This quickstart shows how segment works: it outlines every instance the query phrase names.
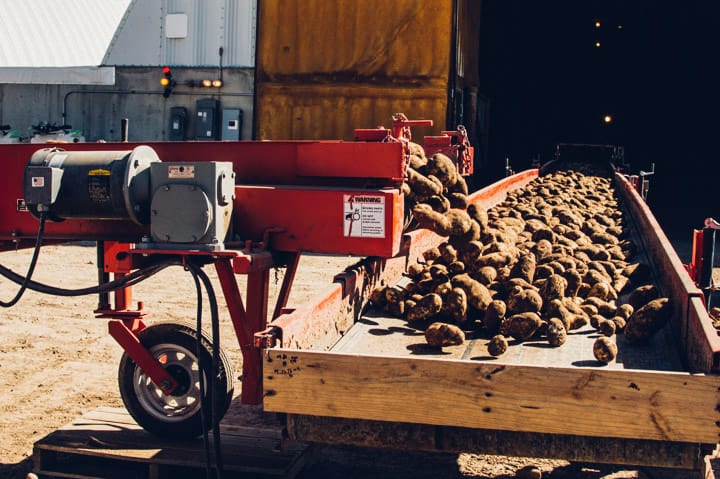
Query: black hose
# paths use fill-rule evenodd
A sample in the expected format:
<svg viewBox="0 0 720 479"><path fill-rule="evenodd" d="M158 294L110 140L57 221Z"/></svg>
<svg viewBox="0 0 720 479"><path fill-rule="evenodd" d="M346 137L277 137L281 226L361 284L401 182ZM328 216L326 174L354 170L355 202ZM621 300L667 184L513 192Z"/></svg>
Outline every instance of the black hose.
<svg viewBox="0 0 720 479"><path fill-rule="evenodd" d="M194 276L197 276L202 282L206 290L211 312L212 342L212 362L211 366L212 376L210 383L211 413L211 417L213 432L214 455L217 474L216 478L221 479L224 467L222 459L218 410L219 404L218 400L217 379L219 372L220 357L219 330L219 316L217 300L212 283L206 273L198 266L189 262L187 266ZM201 325L199 319L198 324L198 335L200 335ZM205 397L201 391L201 398ZM202 298L198 298L199 303Z"/></svg>
<svg viewBox="0 0 720 479"><path fill-rule="evenodd" d="M20 284L21 286L17 293L11 300L7 302L0 300L0 306L7 308L14 306L21 298L31 282L31 278L34 272L36 266L40 251L44 234L44 230L46 219L46 212L42 211L40 213L40 222L32 258L27 273Z"/></svg>
<svg viewBox="0 0 720 479"><path fill-rule="evenodd" d="M27 289L46 294L69 297L108 292L123 288L132 286L145 280L162 270L170 266L183 264L176 260L167 260L162 262L137 270L119 279L95 286L77 289L68 289L51 286L45 284L30 280L28 276L23 276L18 274L6 267L0 265L0 274L10 280L21 285L25 284Z"/></svg>
<svg viewBox="0 0 720 479"><path fill-rule="evenodd" d="M195 284L197 300L196 325L196 355L198 362L198 370L201 372L199 384L200 392L200 407L201 429L203 432L203 441L205 457L206 471L206 479L212 479L211 454L209 440L208 429L206 423L206 416L207 405L205 399L205 375L201 373L204 371L202 336L202 290L197 269L189 266L186 268L190 271Z"/></svg>

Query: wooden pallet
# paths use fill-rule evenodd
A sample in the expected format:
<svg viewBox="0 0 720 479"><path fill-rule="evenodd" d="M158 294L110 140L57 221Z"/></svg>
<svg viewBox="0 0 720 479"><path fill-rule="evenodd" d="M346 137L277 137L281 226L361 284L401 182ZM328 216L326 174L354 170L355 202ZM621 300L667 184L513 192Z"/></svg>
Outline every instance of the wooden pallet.
<svg viewBox="0 0 720 479"><path fill-rule="evenodd" d="M206 456L202 438L182 441L162 440L148 433L138 426L123 408L102 407L86 414L35 443L33 453L34 472L41 478L103 479L122 478L175 479L205 477ZM284 440L281 426L268 414L251 407L233 404L221 424L221 443L224 478L293 479L304 466L311 447L305 443Z"/></svg>

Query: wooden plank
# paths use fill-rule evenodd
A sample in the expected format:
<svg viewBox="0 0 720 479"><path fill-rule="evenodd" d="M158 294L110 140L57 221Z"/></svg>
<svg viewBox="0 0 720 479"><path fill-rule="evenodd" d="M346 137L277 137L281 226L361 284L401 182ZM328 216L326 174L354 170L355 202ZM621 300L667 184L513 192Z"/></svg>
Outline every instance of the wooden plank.
<svg viewBox="0 0 720 479"><path fill-rule="evenodd" d="M468 332L465 344L438 349L427 346L422 329L414 328L401 318L394 317L371 309L335 345L331 351L339 353L363 355L422 357L440 360L447 359L467 359L475 361L485 361L493 364L540 365L547 367L571 367L585 366L610 370L620 370L629 369L685 372L683 364L676 347L675 340L669 327L663 329L646 344L629 344L622 335L614 337L618 348L617 360L604 365L595 359L592 351L594 342L601 335L588 324L569 333L565 344L558 348L550 347L545 339L538 338L521 342L510 339L510 348L500 357L492 357L487 350L489 336Z"/></svg>
<svg viewBox="0 0 720 479"><path fill-rule="evenodd" d="M707 446L691 443L579 436L563 434L547 434L452 427L300 415L288 415L288 433L291 438L302 438L308 441L327 444L343 444L352 446L449 453L467 452L471 453L523 457L557 458L573 462L584 462L695 470L704 468L708 458L715 446Z"/></svg>
<svg viewBox="0 0 720 479"><path fill-rule="evenodd" d="M479 361L355 355L277 349L267 352L265 367L265 410L298 414L517 431L705 443L718 442L719 398L717 377L648 371L607 371L600 368L549 368L541 366L493 364Z"/></svg>
<svg viewBox="0 0 720 479"><path fill-rule="evenodd" d="M50 476L87 478L94 477L110 477L115 469L144 471L141 477L147 477L152 470L160 470L174 474L179 471L189 478L205 468L205 449L201 438L186 440L161 439L148 433L135 423L123 408L99 408L69 423L34 444L35 472ZM256 407L253 411L240 411L244 406L235 403L221 424L220 444L222 449L224 470L228 472L250 474L254 477L292 478L303 468L309 447L306 443L285 440L282 425ZM243 426L236 423L240 417L251 418L250 423Z"/></svg>
<svg viewBox="0 0 720 479"><path fill-rule="evenodd" d="M704 373L718 370L720 359L720 340L703 305L704 295L691 279L677 253L664 233L650 209L637 192L622 175L617 174L615 183L623 197L636 229L643 234L636 235L636 243L644 248L654 272L659 287L663 294L671 298L673 306L671 325L678 338L677 344L681 348L688 369L693 372Z"/></svg>

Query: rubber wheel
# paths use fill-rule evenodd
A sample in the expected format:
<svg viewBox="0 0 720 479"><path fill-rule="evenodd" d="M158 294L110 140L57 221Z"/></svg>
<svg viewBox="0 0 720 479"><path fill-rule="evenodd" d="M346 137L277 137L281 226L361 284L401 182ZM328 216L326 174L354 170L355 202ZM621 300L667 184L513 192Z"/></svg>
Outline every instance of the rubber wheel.
<svg viewBox="0 0 720 479"><path fill-rule="evenodd" d="M156 323L140 331L138 335L141 344L164 365L178 383L178 387L170 394L164 394L125 352L119 364L118 379L120 394L127 410L140 426L152 434L167 438L194 438L204 433L201 413L200 374L197 352L196 326L191 322ZM233 377L231 367L224 353L221 349L215 388L217 396L215 403L217 421L221 419L229 407L233 394ZM213 350L211 337L203 330L200 351L205 378L212 377L212 356ZM206 381L204 404L206 430L213 426L211 405L212 385Z"/></svg>

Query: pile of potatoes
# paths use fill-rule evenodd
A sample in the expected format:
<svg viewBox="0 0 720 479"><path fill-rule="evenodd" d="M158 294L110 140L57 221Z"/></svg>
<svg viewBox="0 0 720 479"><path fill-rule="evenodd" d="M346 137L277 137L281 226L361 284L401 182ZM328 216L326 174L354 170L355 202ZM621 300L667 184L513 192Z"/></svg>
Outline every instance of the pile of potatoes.
<svg viewBox="0 0 720 479"><path fill-rule="evenodd" d="M427 158L419 145L411 144L411 154L404 192L416 227L429 229L447 238L443 243L423 253L423 259L407 268L405 281L376 288L371 294L372 303L424 330L427 344L438 347L462 344L468 334L488 338L488 353L495 356L503 354L510 345L529 340L545 340L552 347L561 347L571 332L590 324L600 335L592 351L597 360L607 363L616 357L617 347L613 337L621 332L629 342L645 341L663 327L671 312L670 302L650 281L649 266L633 261L637 247L628 237L625 222L610 178L573 169L546 174L509 193L501 203L487 210L468 202L467 185L450 158L440 153Z"/></svg>

